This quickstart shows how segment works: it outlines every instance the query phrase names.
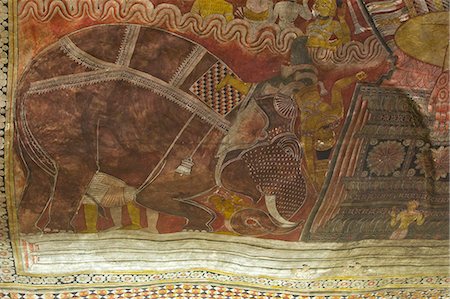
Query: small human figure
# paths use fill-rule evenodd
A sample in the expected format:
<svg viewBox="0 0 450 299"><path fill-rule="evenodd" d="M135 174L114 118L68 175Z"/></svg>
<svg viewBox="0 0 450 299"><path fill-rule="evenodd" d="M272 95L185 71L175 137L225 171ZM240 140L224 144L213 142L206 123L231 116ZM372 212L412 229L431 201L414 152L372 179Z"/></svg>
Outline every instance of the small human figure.
<svg viewBox="0 0 450 299"><path fill-rule="evenodd" d="M312 13L308 6L308 0L303 0L302 4L298 3L297 0L288 0L286 1L282 1L277 3L274 8L272 19L275 22L278 18L278 24L281 29L290 28L294 28L295 26L294 22L299 16L308 21L312 18Z"/></svg>
<svg viewBox="0 0 450 299"><path fill-rule="evenodd" d="M244 0L245 5L237 7L235 14L238 17L247 20L251 24L253 28L256 28L263 24L268 23L272 19L273 11L273 0Z"/></svg>
<svg viewBox="0 0 450 299"><path fill-rule="evenodd" d="M350 41L350 30L345 20L345 14L346 6L344 2L338 12L338 21L334 20L334 16L336 15L337 7L335 0L316 0L313 6L313 14L316 15L315 20L308 25L307 28L306 33L308 37L307 45L308 47L329 49L334 51L337 47ZM333 35L337 38L332 39Z"/></svg>
<svg viewBox="0 0 450 299"><path fill-rule="evenodd" d="M233 5L225 0L195 0L195 1L191 9L191 13L199 14L202 18L206 18L207 16L214 15L223 15L227 21L231 21L234 18L233 13Z"/></svg>
<svg viewBox="0 0 450 299"><path fill-rule="evenodd" d="M415 222L419 226L423 224L425 220L425 217L423 213L417 210L419 206L419 202L416 200L410 200L407 204L407 209L402 211L398 215L394 207L390 214L391 218L391 222L390 224L393 228L399 221L401 225L391 234L390 239L393 240L397 240L404 239L407 235L409 226Z"/></svg>

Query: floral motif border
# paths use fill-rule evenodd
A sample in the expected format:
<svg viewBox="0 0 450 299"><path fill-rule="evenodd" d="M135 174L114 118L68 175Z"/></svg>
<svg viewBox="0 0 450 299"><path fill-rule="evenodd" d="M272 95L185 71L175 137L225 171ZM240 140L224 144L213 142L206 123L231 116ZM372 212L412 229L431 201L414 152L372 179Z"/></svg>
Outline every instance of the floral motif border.
<svg viewBox="0 0 450 299"><path fill-rule="evenodd" d="M0 292L1 297L7 299L67 299L71 298L84 299L103 299L134 298L147 299L196 298L237 299L247 298L248 299L267 299L271 298L276 299L356 299L360 298L369 299L414 299L425 298L436 299L445 298L447 295L445 291L433 290L420 291L408 290L400 290L369 292L360 294L346 295L297 295L274 291L265 291L205 284L194 285L184 284L167 284L169 285L145 288L131 288L109 289L71 291L63 291L59 293L47 292L27 293L29 292Z"/></svg>

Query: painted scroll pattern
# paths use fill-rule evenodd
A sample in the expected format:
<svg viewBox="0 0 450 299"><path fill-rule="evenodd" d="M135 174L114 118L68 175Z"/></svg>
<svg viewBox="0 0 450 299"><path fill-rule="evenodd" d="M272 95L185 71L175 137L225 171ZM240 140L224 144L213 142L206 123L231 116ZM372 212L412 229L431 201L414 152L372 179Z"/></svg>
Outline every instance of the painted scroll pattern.
<svg viewBox="0 0 450 299"><path fill-rule="evenodd" d="M378 60L385 55L384 50L378 40L373 35L362 42L356 41L352 41L340 47L335 51L319 48L311 48L310 53L311 57L315 64L319 65L331 63L335 65L345 65L366 63L370 61Z"/></svg>
<svg viewBox="0 0 450 299"><path fill-rule="evenodd" d="M33 18L42 22L50 22L56 15L67 21L72 21L87 17L92 20L102 21L111 18L117 22L136 22L151 26L172 29L184 33L193 33L202 37L214 37L217 41L224 42L236 41L242 47L257 52L267 49L276 53L287 53L293 40L303 34L299 28L290 28L282 30L275 24L269 24L255 30L249 22L237 19L227 22L223 16L217 15L212 15L204 19L200 15L191 13L182 14L178 6L167 4L162 4L155 6L149 1L137 0L126 2L117 0L111 1L104 1L82 0L76 2L60 1L30 0L32 1L20 1L18 16L23 21Z"/></svg>
<svg viewBox="0 0 450 299"><path fill-rule="evenodd" d="M110 1L78 0L75 5L68 0L56 1L31 0L31 1L19 1L19 17L24 21L31 17L43 22L48 22L57 15L63 18L67 21L71 21L87 17L93 20L104 20L111 18L120 22L142 22L147 25L171 29L184 33L193 33L202 37L212 37L221 43L235 41L242 47L251 51L258 52L268 49L274 53L287 54L294 38L304 35L299 28L293 27L282 29L276 24L267 23L262 26L256 28L246 20L237 19L227 22L223 16L217 15L212 15L204 19L199 15L192 13L182 14L177 6L169 4L160 4L155 7L150 1L135 0L128 3L118 0ZM363 42L353 41L341 47L335 52L315 47L311 52L312 60L319 65L331 63L338 65L362 63L379 59L385 54L381 45L373 35Z"/></svg>

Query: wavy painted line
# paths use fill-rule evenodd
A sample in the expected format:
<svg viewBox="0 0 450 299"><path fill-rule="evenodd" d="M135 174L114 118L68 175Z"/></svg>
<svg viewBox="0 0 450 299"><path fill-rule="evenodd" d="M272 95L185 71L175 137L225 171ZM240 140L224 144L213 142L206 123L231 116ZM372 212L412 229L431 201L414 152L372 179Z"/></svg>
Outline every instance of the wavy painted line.
<svg viewBox="0 0 450 299"><path fill-rule="evenodd" d="M31 18L41 22L48 22L57 15L67 21L72 21L84 18L101 21L108 19L123 22L140 22L146 25L174 30L183 33L193 33L202 37L211 37L222 43L234 41L244 48L258 52L268 48L272 52L284 54L289 51L292 41L297 37L303 35L302 31L297 28L288 28L281 30L277 24L271 23L256 27L245 20L237 19L227 22L223 15L213 15L203 18L199 15L191 13L182 14L177 6L169 4L161 4L155 7L150 1L134 0L125 2L120 0L79 0L73 3L69 0L20 0L18 10L18 16L23 22Z"/></svg>
<svg viewBox="0 0 450 299"><path fill-rule="evenodd" d="M332 63L336 65L356 64L365 63L379 59L385 56L382 46L374 36L371 36L362 43L357 41L352 41L339 48L335 51L325 49L313 48L309 51L312 59L316 65L320 65Z"/></svg>

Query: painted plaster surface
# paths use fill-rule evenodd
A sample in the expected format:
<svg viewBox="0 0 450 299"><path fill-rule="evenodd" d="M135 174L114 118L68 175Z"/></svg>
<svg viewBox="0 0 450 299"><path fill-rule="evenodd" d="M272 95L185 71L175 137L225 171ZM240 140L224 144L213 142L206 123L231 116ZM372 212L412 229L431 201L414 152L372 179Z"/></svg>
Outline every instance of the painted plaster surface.
<svg viewBox="0 0 450 299"><path fill-rule="evenodd" d="M449 207L448 2L331 0L291 1L253 0L242 1L58 0L3 1L1 5L1 130L1 262L0 287L8 298L114 298L124 292L140 298L208 297L213 292L220 298L293 298L354 295L363 298L444 298L449 281L448 268ZM75 292L60 292L71 287Z"/></svg>

